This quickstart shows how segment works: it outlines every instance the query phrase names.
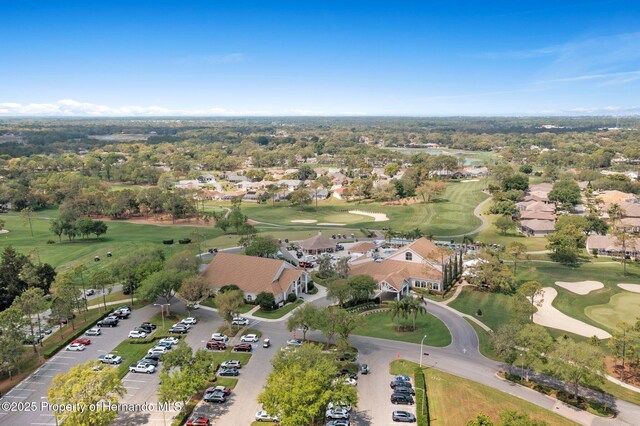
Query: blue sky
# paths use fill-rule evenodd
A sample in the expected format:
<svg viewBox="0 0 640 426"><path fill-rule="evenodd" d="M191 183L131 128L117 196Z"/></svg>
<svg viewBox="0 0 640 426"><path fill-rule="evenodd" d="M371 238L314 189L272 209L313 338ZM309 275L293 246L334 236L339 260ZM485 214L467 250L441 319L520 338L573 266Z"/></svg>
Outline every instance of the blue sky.
<svg viewBox="0 0 640 426"><path fill-rule="evenodd" d="M0 115L437 115L531 115L640 114L640 2L632 0L592 1L398 1L166 1L63 1L0 0Z"/></svg>

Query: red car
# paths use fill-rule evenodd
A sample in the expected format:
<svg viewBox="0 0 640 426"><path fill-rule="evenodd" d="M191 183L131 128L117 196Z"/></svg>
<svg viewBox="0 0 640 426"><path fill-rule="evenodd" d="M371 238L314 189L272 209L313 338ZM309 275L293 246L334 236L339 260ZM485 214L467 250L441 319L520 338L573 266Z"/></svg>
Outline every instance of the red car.
<svg viewBox="0 0 640 426"><path fill-rule="evenodd" d="M206 347L207 349L214 350L225 350L227 346L224 342L217 341L213 340L211 340L207 342Z"/></svg>
<svg viewBox="0 0 640 426"><path fill-rule="evenodd" d="M251 352L252 350L252 346L251 344L241 343L243 344L239 344L233 347L232 351L235 352Z"/></svg>
<svg viewBox="0 0 640 426"><path fill-rule="evenodd" d="M210 422L209 418L203 416L195 418L192 418L187 421L186 426L209 426Z"/></svg>
<svg viewBox="0 0 640 426"><path fill-rule="evenodd" d="M227 387L223 386L217 386L213 387L210 387L206 389L205 393L221 392L222 393L226 396L230 395L231 391L231 389Z"/></svg>
<svg viewBox="0 0 640 426"><path fill-rule="evenodd" d="M87 345L91 344L91 340L87 338L79 338L74 340L70 343L78 343L80 344Z"/></svg>

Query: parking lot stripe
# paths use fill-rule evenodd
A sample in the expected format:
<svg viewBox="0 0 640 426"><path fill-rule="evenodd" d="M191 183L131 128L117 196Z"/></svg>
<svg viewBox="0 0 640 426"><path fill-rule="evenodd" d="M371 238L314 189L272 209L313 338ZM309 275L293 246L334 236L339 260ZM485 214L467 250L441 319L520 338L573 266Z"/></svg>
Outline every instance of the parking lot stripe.
<svg viewBox="0 0 640 426"><path fill-rule="evenodd" d="M123 379L122 381L134 382L141 383L146 383L146 381L131 379Z"/></svg>

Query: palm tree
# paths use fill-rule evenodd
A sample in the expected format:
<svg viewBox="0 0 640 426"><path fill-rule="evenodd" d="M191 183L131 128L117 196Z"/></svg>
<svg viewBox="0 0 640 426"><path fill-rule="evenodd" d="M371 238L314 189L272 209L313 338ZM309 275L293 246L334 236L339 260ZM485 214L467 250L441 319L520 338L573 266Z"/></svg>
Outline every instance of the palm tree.
<svg viewBox="0 0 640 426"><path fill-rule="evenodd" d="M405 297L407 306L407 313L412 316L413 328L415 331L416 327L416 322L418 315L422 315L428 313L426 308L419 299L411 297Z"/></svg>
<svg viewBox="0 0 640 426"><path fill-rule="evenodd" d="M398 319L401 321L402 319L407 317L408 313L407 304L405 300L406 298L401 299L403 300L396 300L391 303L389 309L393 320Z"/></svg>

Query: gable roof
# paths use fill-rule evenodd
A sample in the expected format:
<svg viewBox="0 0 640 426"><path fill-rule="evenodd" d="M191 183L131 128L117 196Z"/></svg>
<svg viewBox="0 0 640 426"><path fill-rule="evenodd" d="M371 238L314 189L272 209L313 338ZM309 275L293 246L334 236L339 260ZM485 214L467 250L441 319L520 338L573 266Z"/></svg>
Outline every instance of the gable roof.
<svg viewBox="0 0 640 426"><path fill-rule="evenodd" d="M401 290L405 279L412 278L438 280L442 280L442 273L427 264L421 263L392 260L385 260L381 262L367 262L351 266L350 275L369 275L378 283L384 280L398 290Z"/></svg>
<svg viewBox="0 0 640 426"><path fill-rule="evenodd" d="M439 248L432 242L424 237L422 237L402 247L391 253L389 257L392 257L396 255L404 252L408 250L411 250L416 253L424 259L429 259L431 255L438 252Z"/></svg>
<svg viewBox="0 0 640 426"><path fill-rule="evenodd" d="M541 211L534 211L524 210L520 212L520 216L521 220L532 219L536 219L553 221L557 220L555 214L551 212Z"/></svg>
<svg viewBox="0 0 640 426"><path fill-rule="evenodd" d="M204 271L204 275L208 282L216 289L226 285L235 284L244 292L249 293L269 292L274 294L281 293L287 290L292 282L302 275L303 271L292 267L282 260L241 255L222 252L218 252L212 261Z"/></svg>
<svg viewBox="0 0 640 426"><path fill-rule="evenodd" d="M555 222L547 220L532 219L530 220L521 220L520 224L522 228L526 228L531 230L535 232L536 231L555 231Z"/></svg>

